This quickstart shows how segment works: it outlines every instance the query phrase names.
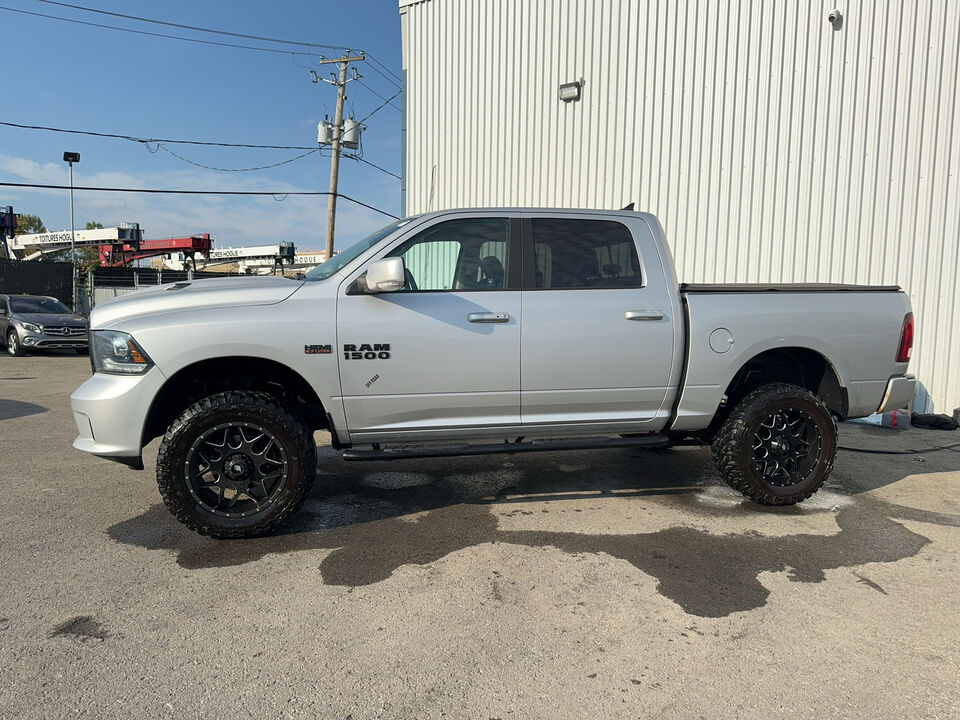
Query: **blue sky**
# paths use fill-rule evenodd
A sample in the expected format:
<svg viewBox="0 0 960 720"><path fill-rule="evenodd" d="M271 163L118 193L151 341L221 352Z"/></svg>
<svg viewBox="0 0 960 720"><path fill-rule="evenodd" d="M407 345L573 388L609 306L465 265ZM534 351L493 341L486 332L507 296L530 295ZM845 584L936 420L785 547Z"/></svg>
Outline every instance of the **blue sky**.
<svg viewBox="0 0 960 720"><path fill-rule="evenodd" d="M320 52L331 58L336 52L304 48L309 54L271 53L191 43L80 25L0 10L0 29L4 42L0 74L4 98L0 121L155 138L281 145L315 146L317 121L334 111L336 90L332 85L311 83L310 68L327 77L333 67L316 65ZM280 167L253 172L219 172L190 165L153 145L0 126L0 181L67 184L66 149L82 154L73 179L77 185L220 190L327 191L330 159L317 153ZM400 22L396 0L338 2L279 0L127 2L116 0L64 0L80 6L232 32L363 49L400 76ZM75 197L77 225L93 219L107 226L138 220L149 238L210 232L219 248L291 240L302 250L323 249L327 197L247 198L78 192ZM111 17L32 0L0 0L0 7L205 40L297 51L295 47L201 33ZM354 160L341 160L340 192L397 215L400 209L400 180ZM363 139L363 158L400 175L400 111L389 105L368 118ZM167 145L168 149L197 163L224 168L244 168L280 162L301 153L297 151ZM70 228L67 191L0 188L0 205L13 204L17 212L39 214L49 229ZM400 88L365 62L357 64L362 82L348 84L346 109L361 119ZM336 245L339 250L390 219L341 199L338 203Z"/></svg>

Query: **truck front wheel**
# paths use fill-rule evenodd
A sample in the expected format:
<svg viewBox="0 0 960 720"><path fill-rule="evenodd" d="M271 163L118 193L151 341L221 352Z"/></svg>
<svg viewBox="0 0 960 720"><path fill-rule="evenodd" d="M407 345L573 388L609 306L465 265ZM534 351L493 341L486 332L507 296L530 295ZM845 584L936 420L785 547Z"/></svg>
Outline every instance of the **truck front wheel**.
<svg viewBox="0 0 960 720"><path fill-rule="evenodd" d="M157 464L158 485L165 504L179 521L201 534L219 538L243 538L265 533L293 514L303 502L313 482L316 470L316 449L309 429L268 394L256 392L238 391L211 395L190 406L169 427L160 446Z"/></svg>
<svg viewBox="0 0 960 720"><path fill-rule="evenodd" d="M832 470L837 448L837 431L833 416L821 400L811 392L798 386L782 383L770 383L755 389L742 399L722 425L712 444L713 458L719 473L730 486L755 502L766 505L785 505L794 504L808 498L822 486Z"/></svg>

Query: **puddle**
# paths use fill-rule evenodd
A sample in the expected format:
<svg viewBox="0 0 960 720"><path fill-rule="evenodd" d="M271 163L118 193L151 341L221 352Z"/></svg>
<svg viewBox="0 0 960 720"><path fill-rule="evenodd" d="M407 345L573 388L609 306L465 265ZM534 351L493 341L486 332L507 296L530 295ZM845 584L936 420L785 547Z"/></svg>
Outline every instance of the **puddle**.
<svg viewBox="0 0 960 720"><path fill-rule="evenodd" d="M786 572L793 582L822 583L828 570L880 562L894 562L917 555L931 540L898 523L898 519L960 527L960 517L904 507L862 496L855 499L827 491L819 508L719 507L710 499L716 489L676 491L668 489L647 497L674 514L696 522L632 534L601 534L500 528L496 510L524 508L515 497L508 504L486 499L467 502L449 488L427 485L392 489L365 486L358 493L311 500L292 525L276 536L240 541L217 541L203 538L178 525L161 504L153 507L145 515L119 523L107 531L116 541L174 553L179 565L191 570L245 564L270 554L329 549L319 566L320 580L327 585L355 587L381 582L403 565L426 565L455 552L486 543L503 543L527 547L552 547L570 554L601 553L621 559L658 581L658 591L688 613L703 617L721 617L762 607L770 594L758 578L766 572ZM827 534L803 532L778 536L761 535L754 530L717 533L702 527L718 513L769 515L776 512L788 518L818 510L833 517L838 530ZM630 502L628 497L609 502ZM543 494L535 502L545 503Z"/></svg>

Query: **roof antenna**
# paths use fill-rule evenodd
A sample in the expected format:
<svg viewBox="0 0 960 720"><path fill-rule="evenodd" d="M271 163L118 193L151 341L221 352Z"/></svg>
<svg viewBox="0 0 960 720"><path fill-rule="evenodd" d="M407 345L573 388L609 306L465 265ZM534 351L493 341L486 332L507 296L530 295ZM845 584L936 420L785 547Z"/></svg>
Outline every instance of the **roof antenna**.
<svg viewBox="0 0 960 720"><path fill-rule="evenodd" d="M636 203L632 202L626 206L621 210L625 211L633 211L635 207L635 204Z"/></svg>

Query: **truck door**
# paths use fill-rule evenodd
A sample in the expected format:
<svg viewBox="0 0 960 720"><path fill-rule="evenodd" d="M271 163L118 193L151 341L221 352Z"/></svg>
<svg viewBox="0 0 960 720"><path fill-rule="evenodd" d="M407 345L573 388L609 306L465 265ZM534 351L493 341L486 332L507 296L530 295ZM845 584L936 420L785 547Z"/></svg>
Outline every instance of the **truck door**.
<svg viewBox="0 0 960 720"><path fill-rule="evenodd" d="M649 227L639 219L622 222L586 216L529 213L525 222L523 321L521 337L521 410L523 426L580 424L638 424L638 429L655 430L665 422L669 409L664 407L676 354L674 334L677 330L661 261Z"/></svg>
<svg viewBox="0 0 960 720"><path fill-rule="evenodd" d="M520 427L520 257L519 218L506 215L491 217L471 216L442 219L385 251L377 257L402 257L408 281L401 291L372 295L351 293L349 279L341 287L337 312L340 373L344 408L352 441L378 442L378 438L426 438L483 433L495 428Z"/></svg>

